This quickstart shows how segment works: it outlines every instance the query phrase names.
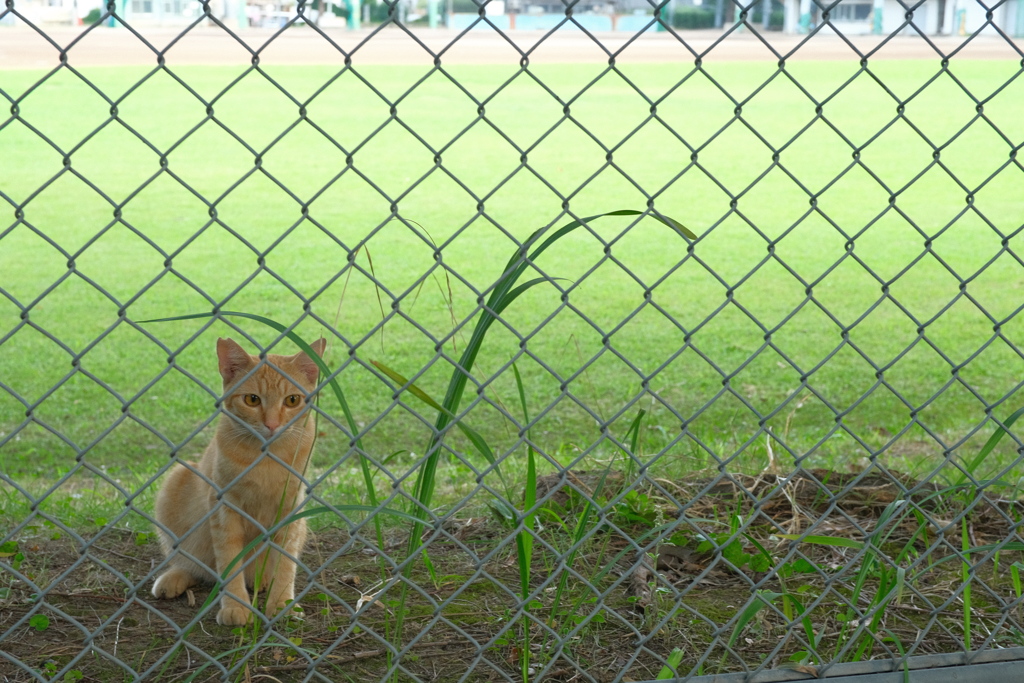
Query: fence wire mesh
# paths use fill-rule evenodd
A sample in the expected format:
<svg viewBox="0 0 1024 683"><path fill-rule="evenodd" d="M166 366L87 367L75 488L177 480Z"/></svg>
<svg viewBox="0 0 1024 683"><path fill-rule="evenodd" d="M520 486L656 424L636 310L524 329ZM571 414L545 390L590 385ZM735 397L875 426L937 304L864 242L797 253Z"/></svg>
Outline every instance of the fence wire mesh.
<svg viewBox="0 0 1024 683"><path fill-rule="evenodd" d="M1020 326L1023 54L1010 35L1024 24L1024 4L935 2L650 5L613 22L588 5L562 4L558 14L447 11L448 29L417 27L415 3L370 6L374 27L331 29L331 5L264 8L240 5L111 2L77 30L51 25L59 7L8 0L0 15L0 91L10 111L0 124L0 195L9 212L0 232L0 674L7 680L471 680L630 681L793 667L814 677L845 661L888 660L896 672L915 654L987 651L1021 645L1019 453ZM225 429L273 394L251 382L285 374L299 410ZM154 596L154 581L186 558L208 579ZM226 473L194 464L208 446L255 455ZM328 342L318 380L295 352L322 336ZM174 477L192 477L202 495L156 498ZM249 594L266 545L276 551L265 589ZM231 336L258 359L231 355L213 342ZM303 614L273 609L290 596L288 566ZM177 13L174 30L153 26L151 12ZM232 626L223 609L241 608L249 624ZM317 441L308 463L298 433ZM692 32L702 15L723 28ZM260 481L279 482L269 502Z"/></svg>

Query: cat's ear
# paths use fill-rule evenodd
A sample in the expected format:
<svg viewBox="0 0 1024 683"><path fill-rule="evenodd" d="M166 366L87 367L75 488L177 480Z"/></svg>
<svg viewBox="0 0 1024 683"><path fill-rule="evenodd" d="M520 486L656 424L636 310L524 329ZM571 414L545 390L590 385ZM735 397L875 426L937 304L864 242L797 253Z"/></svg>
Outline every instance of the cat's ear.
<svg viewBox="0 0 1024 683"><path fill-rule="evenodd" d="M316 384L320 370L317 364L308 354L300 351L295 357L303 376L307 379L310 384ZM309 345L318 356L322 356L326 345L326 339L321 338Z"/></svg>
<svg viewBox="0 0 1024 683"><path fill-rule="evenodd" d="M322 337L321 338L309 345L315 351L318 356L322 357L328 340Z"/></svg>
<svg viewBox="0 0 1024 683"><path fill-rule="evenodd" d="M219 370L226 386L233 384L236 377L251 369L253 362L251 356L237 343L231 339L219 338L217 342L217 352L219 364Z"/></svg>

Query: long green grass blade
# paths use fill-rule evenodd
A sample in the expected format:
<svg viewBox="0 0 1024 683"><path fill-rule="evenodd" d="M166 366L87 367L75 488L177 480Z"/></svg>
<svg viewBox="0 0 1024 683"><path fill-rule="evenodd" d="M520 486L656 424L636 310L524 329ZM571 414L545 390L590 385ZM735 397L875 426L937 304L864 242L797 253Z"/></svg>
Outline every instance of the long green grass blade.
<svg viewBox="0 0 1024 683"><path fill-rule="evenodd" d="M403 390L407 390L420 400L436 410L441 411L446 411L439 403L411 381L401 374L379 361L375 360L371 360L372 364L396 383Z"/></svg>
<svg viewBox="0 0 1024 683"><path fill-rule="evenodd" d="M626 434L630 440L630 447L633 454L635 455L638 449L639 433L643 418L646 414L646 410L640 409L632 422Z"/></svg>
<svg viewBox="0 0 1024 683"><path fill-rule="evenodd" d="M626 432L626 436L629 440L630 444L630 453L624 453L628 463L626 480L631 482L634 478L634 465L637 458L640 427L646 411L641 409L630 425Z"/></svg>
<svg viewBox="0 0 1024 683"><path fill-rule="evenodd" d="M865 547L869 554L868 558L863 562L851 596L851 605L857 605L865 584L877 564L880 574L880 580L869 610L873 615L868 625L860 624L851 636L851 640L862 630L867 631L862 638L853 658L855 662L871 654L875 640L873 634L877 632L886 605L901 594L903 589L904 573L890 570L881 559L885 557L878 548L886 542L898 526L900 521L912 510L902 498L889 503L880 515L873 531L868 535ZM841 631L837 644L837 648L841 647L854 614L852 607L847 612L847 619Z"/></svg>
<svg viewBox="0 0 1024 683"><path fill-rule="evenodd" d="M971 554L986 553L994 551L1024 551L1024 543L1020 542L1007 542L1003 543L989 544L969 548L967 552ZM960 556L953 554L932 560L927 569L931 569L949 561L960 561ZM1021 568L1024 569L1024 564Z"/></svg>
<svg viewBox="0 0 1024 683"><path fill-rule="evenodd" d="M1024 543L1020 542L1007 542L1005 543L989 544L972 547L967 550L971 553L979 553L999 550L1014 551L1024 551Z"/></svg>
<svg viewBox="0 0 1024 683"><path fill-rule="evenodd" d="M787 592L785 598L792 603L796 610L796 614L801 617L801 622L810 648L816 652L817 645L820 640L820 636L815 635L812 622L806 614L806 610L802 603L793 595ZM811 652L808 652L808 656L811 656Z"/></svg>
<svg viewBox="0 0 1024 683"><path fill-rule="evenodd" d="M655 680L668 680L680 677L679 675L678 668L681 664L684 652L681 648L674 648L666 660L666 663L660 671Z"/></svg>
<svg viewBox="0 0 1024 683"><path fill-rule="evenodd" d="M879 516L878 520L872 532L868 537L869 542L877 546L891 535L898 525L899 520L908 513L904 509L906 506L906 501L902 499L897 499L887 505ZM880 536L887 526L890 520L892 520L901 509L903 511L894 524L890 526L884 537L880 540Z"/></svg>
<svg viewBox="0 0 1024 683"><path fill-rule="evenodd" d="M583 512L579 518L573 537L571 548L565 560L565 566L572 566L581 547L582 541L588 528L591 515L597 498L602 493L607 476L611 469L615 458L610 458L608 464L602 473L594 490L592 497L588 497ZM569 571L562 569L554 597L549 618L553 621L559 618L559 609L562 596L568 584ZM573 610L574 614L582 604L584 598L582 594L574 606Z"/></svg>
<svg viewBox="0 0 1024 683"><path fill-rule="evenodd" d="M527 428L527 468L523 507L524 508L523 531L518 534L517 541L521 538L520 549L520 571L522 594L524 600L528 598L532 558L533 537L530 532L534 527L534 519L536 515L532 510L536 502L536 481L537 477L535 455L532 444L529 430ZM513 362L512 367L524 416L524 424L529 424L530 418L525 395L524 385L517 365Z"/></svg>
<svg viewBox="0 0 1024 683"><path fill-rule="evenodd" d="M966 465L966 472L962 472L955 485L961 485L965 483L969 475L973 476L974 473L984 460L992 451L1006 433L1009 428L1024 414L1024 406L1010 415L1009 417L1002 421L1003 426L999 426L976 456Z"/></svg>
<svg viewBox="0 0 1024 683"><path fill-rule="evenodd" d="M536 502L537 484L536 463L532 451L528 453L526 484L526 495L524 499L524 507L527 511L532 509ZM526 512L524 519L524 525L525 529L532 531L534 527L535 512ZM527 556L527 567L532 557L532 534L526 534L528 551Z"/></svg>
<svg viewBox="0 0 1024 683"><path fill-rule="evenodd" d="M852 661L861 661L865 659L869 659L876 641L874 636L877 632L886 607L902 590L898 571L891 571L878 561L880 574L878 587L870 603L868 611L872 616L868 625L860 624L855 634L861 630L866 631L860 640L860 644L854 656Z"/></svg>
<svg viewBox="0 0 1024 683"><path fill-rule="evenodd" d="M889 504L881 513L874 529L868 536L866 541L862 546L866 551L866 556L857 575L850 600L851 607L847 609L846 618L840 631L836 646L836 657L846 642L853 642L859 632L866 630L870 631L877 621L872 619L871 626L865 626L862 619L858 619L858 625L853 634L847 635L856 615L854 606L859 604L861 594L868 579L873 573L874 568L877 564L882 570L882 583L876 592L872 606L876 606L885 593L884 586L888 573L877 557L878 552L879 538L889 521L897 511L904 507L905 500L896 500ZM864 636L853 657L853 661L859 661L873 642L873 638L869 633ZM880 617L880 607L875 615ZM891 534L895 523L888 533Z"/></svg>
<svg viewBox="0 0 1024 683"><path fill-rule="evenodd" d="M868 536L865 546L870 556L863 563L855 584L851 599L853 605L857 605L864 587L875 566L880 574L880 581L869 608L872 618L866 626L861 622L850 638L854 639L859 632L866 631L861 639L852 661L861 661L871 653L875 644L875 638L873 634L877 633L886 605L903 592L901 571L891 571L882 560L886 557L879 549L890 537L898 527L900 522L912 510L903 499L898 499L885 506L873 530ZM853 617L853 609L847 611L848 618L841 631L839 642L841 644L849 624Z"/></svg>
<svg viewBox="0 0 1024 683"><path fill-rule="evenodd" d="M511 503L511 492L501 470L493 451L485 439L475 430L459 420L456 425L490 465L494 467L496 473L503 485L507 498ZM428 394L400 373L396 371L379 361L373 360L371 363L404 389L408 391L427 405L439 411L447 410Z"/></svg>
<svg viewBox="0 0 1024 683"><path fill-rule="evenodd" d="M244 318L259 322L284 334L315 362L325 377L330 377L332 373L330 369L319 355L314 351L312 347L295 332L289 329L284 325L264 316L242 312L228 311L201 313L138 321L140 324L189 320L223 316Z"/></svg>
<svg viewBox="0 0 1024 683"><path fill-rule="evenodd" d="M737 621L732 634L728 642L729 648L733 647L744 629L755 616L759 612L775 600L782 596L782 594L763 590L758 590L755 595L755 599L743 611Z"/></svg>
<svg viewBox="0 0 1024 683"><path fill-rule="evenodd" d="M789 540L809 543L819 545L846 547L860 549L864 547L864 542L838 537L812 535L804 537L798 534L776 534L776 536Z"/></svg>
<svg viewBox="0 0 1024 683"><path fill-rule="evenodd" d="M968 526L966 516L961 519L962 531L962 549L964 560L961 566L961 580L963 587L963 619L964 645L967 650L971 650L971 581L969 557L970 557L970 543Z"/></svg>
<svg viewBox="0 0 1024 683"><path fill-rule="evenodd" d="M544 277L532 279L510 290L507 295L501 299L499 307L493 310L495 313L499 314L506 309L509 304L510 304L521 295L534 286L547 282L561 280L564 278L551 278Z"/></svg>
<svg viewBox="0 0 1024 683"><path fill-rule="evenodd" d="M918 522L918 526L916 530L906 542L895 560L895 564L900 567L914 549L917 541L920 537L925 536L925 542L927 545L927 521L919 510L914 509L913 513Z"/></svg>
<svg viewBox="0 0 1024 683"><path fill-rule="evenodd" d="M532 560L534 518L536 514L533 510L536 500L536 462L529 428L527 430L527 472L523 506L524 512L523 529L516 534L517 554L521 586L521 595L524 602L529 601ZM529 683L529 667L531 655L530 646L530 618L523 618L523 634L521 652L521 672L524 683ZM524 424L529 424L530 420L524 386L517 366L514 361L512 365L524 418Z"/></svg>
<svg viewBox="0 0 1024 683"><path fill-rule="evenodd" d="M885 640L891 640L896 646L903 660L903 683L910 683L910 676L909 663L907 659L906 652L901 640L894 632L887 628L883 630L889 635Z"/></svg>
<svg viewBox="0 0 1024 683"><path fill-rule="evenodd" d="M755 538L749 534L743 532L743 535L755 548L760 554L766 558L769 567L775 568L775 562L773 557L769 551Z"/></svg>
<svg viewBox="0 0 1024 683"><path fill-rule="evenodd" d="M494 454L492 449L482 435L472 428L460 421L457 426L476 448L477 450L494 469L505 491L506 499L510 503L512 503L512 493Z"/></svg>

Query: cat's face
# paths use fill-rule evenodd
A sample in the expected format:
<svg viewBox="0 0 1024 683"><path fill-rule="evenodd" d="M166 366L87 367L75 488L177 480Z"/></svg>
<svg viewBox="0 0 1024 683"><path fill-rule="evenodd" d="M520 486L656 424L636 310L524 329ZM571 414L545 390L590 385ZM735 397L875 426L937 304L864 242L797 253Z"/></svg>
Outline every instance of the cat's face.
<svg viewBox="0 0 1024 683"><path fill-rule="evenodd" d="M219 367L224 383L225 397L223 403L226 411L235 418L235 426L240 437L256 433L265 440L277 439L283 433L302 430L305 425L305 418L294 419L305 410L308 394L316 387L318 372L317 364L303 352L290 356L267 354L268 363L261 365L258 358L250 355L231 339L219 339L217 346ZM326 341L322 338L311 345L318 355L322 354Z"/></svg>

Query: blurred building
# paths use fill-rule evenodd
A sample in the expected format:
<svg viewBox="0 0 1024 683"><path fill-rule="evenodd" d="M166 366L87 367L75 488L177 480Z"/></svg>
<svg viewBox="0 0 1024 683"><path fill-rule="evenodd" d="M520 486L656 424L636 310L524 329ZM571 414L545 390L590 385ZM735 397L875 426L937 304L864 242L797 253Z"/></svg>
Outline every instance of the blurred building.
<svg viewBox="0 0 1024 683"><path fill-rule="evenodd" d="M762 0L749 5L747 21L756 25L792 33L805 33L827 21L845 35L904 33L934 35L969 35L978 30L994 33L996 29L987 24L987 13L991 11L992 23L1011 36L1024 36L1024 0L995 1L991 10L979 0L926 0L912 12L913 28L908 23L906 7L898 0L842 0L825 11L826 0ZM581 0L573 6L574 17L591 17L594 30L655 30L650 21L661 0ZM566 0L491 0L487 5L486 14L499 28L542 29L547 30L565 20ZM677 29L701 29L728 26L739 19L740 0L671 0L659 9L663 20ZM210 0L213 16L241 25L270 27L284 24L292 15L295 0L272 0L249 2L245 0ZM94 10L102 12L105 0L15 0L16 11L38 25L80 23ZM202 13L200 0L117 0L127 20L172 25L190 22ZM307 11L312 22L323 17L326 25L344 25L344 17L336 21L337 7L351 12L353 0L314 0ZM440 0L448 14L464 14L466 23L476 21L478 6L469 0ZM403 16L416 1L400 2ZM449 21L450 27L461 28L458 22ZM3 23L17 23L10 15ZM369 15L370 2L364 7ZM320 11L320 1L327 9ZM356 18L361 14L356 4Z"/></svg>
<svg viewBox="0 0 1024 683"><path fill-rule="evenodd" d="M106 11L107 0L16 0L15 7L17 12L35 25L60 24L80 24L87 20L92 21ZM193 21L202 14L202 3L198 0L117 0L119 14L125 17L127 21L147 24L184 25ZM236 22L246 17L247 7L245 0L209 0L211 14L217 18ZM282 10L279 4L270 3L269 8L263 4L256 5L260 17ZM18 23L16 17L9 15L5 23Z"/></svg>
<svg viewBox="0 0 1024 683"><path fill-rule="evenodd" d="M785 0L785 14L784 31L791 33L804 33L827 20L838 30L847 35L879 34L886 35L895 32L918 34L918 29L927 35L969 35L984 27L984 32L996 32L992 26L986 27L988 8L977 0L926 0L913 11L911 19L913 26L909 26L906 7L897 0L842 0L826 13L811 0ZM992 3L992 22L1009 35L1024 35L1024 0L1009 0L1002 3Z"/></svg>

